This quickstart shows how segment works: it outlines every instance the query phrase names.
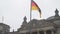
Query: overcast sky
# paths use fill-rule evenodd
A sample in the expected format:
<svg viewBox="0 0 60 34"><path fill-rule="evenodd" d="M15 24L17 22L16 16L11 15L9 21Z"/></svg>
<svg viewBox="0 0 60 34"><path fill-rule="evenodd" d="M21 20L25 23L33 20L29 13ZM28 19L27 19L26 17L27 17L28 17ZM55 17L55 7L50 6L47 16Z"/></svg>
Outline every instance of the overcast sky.
<svg viewBox="0 0 60 34"><path fill-rule="evenodd" d="M30 6L31 0L0 0L0 22L2 22L2 15L3 17L4 15L4 19L3 23L4 23L10 26L12 28L10 29L12 32L13 28L15 31L19 28L20 28L21 25L23 21L24 16L28 17L27 18L27 23L30 19L29 20L30 16ZM57 9L56 8L60 11L60 0L34 0L38 5L40 7L42 14L42 19L45 19L49 17L54 15L55 13L53 12ZM37 11L32 11L32 19L39 19L40 20L39 16L39 12ZM59 12L59 14L60 14L60 13Z"/></svg>

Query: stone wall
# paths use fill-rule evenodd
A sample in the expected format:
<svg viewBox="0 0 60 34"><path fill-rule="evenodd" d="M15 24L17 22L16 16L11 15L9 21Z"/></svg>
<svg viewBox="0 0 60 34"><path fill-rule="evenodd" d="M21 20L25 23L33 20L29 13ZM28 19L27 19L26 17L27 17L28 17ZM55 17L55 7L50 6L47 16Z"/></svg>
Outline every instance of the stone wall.
<svg viewBox="0 0 60 34"><path fill-rule="evenodd" d="M57 27L56 34L60 34L60 28L58 28Z"/></svg>

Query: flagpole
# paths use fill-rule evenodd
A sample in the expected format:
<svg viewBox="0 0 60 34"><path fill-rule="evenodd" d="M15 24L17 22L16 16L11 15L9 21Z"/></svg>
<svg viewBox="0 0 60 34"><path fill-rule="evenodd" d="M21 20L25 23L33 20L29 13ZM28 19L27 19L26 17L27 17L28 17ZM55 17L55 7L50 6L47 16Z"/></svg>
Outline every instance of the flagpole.
<svg viewBox="0 0 60 34"><path fill-rule="evenodd" d="M32 14L32 1L34 0L31 0L30 12L30 20L31 22Z"/></svg>
<svg viewBox="0 0 60 34"><path fill-rule="evenodd" d="M32 1L34 0L31 0L30 11L30 22L31 24L32 13ZM31 34L31 26L30 28L30 34Z"/></svg>

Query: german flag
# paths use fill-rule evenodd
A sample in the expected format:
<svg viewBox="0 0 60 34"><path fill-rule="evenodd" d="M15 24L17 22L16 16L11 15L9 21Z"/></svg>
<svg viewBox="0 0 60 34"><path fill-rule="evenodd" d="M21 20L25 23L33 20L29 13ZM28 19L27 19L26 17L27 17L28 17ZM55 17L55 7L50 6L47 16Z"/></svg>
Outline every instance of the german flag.
<svg viewBox="0 0 60 34"><path fill-rule="evenodd" d="M38 10L40 14L40 19L41 17L41 11L39 7L36 3L37 2L35 2L32 0L31 5L31 10Z"/></svg>

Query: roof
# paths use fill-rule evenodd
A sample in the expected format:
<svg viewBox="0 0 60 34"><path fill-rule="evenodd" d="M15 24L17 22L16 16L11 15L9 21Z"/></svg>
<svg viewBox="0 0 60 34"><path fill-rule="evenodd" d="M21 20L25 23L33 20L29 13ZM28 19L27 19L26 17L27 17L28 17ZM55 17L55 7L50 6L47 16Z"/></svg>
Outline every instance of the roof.
<svg viewBox="0 0 60 34"><path fill-rule="evenodd" d="M60 20L60 16L58 17L53 16L48 18L46 19L48 20Z"/></svg>
<svg viewBox="0 0 60 34"><path fill-rule="evenodd" d="M5 26L9 28L10 28L10 26L6 24L2 23L0 23L0 26Z"/></svg>
<svg viewBox="0 0 60 34"><path fill-rule="evenodd" d="M55 24L50 22L49 20L49 22L44 19L40 20L38 20L34 19L30 21L26 26L27 27L21 28L19 29L22 30L28 30L33 29L46 27L51 26L55 26Z"/></svg>
<svg viewBox="0 0 60 34"><path fill-rule="evenodd" d="M53 21L57 20L60 20L59 12L57 8L55 11L55 15L48 18L46 19L49 20L55 20Z"/></svg>

